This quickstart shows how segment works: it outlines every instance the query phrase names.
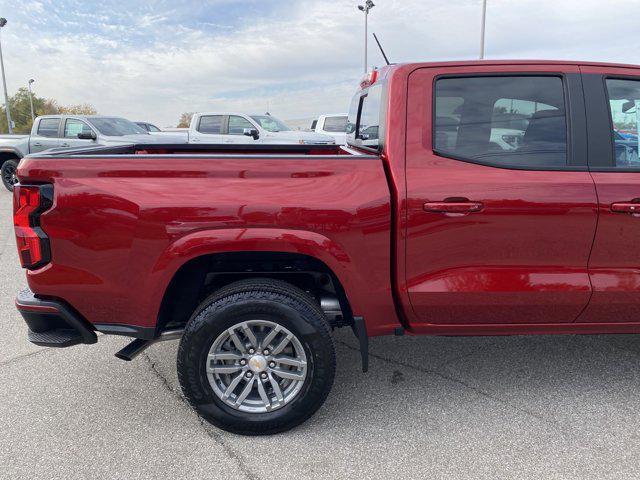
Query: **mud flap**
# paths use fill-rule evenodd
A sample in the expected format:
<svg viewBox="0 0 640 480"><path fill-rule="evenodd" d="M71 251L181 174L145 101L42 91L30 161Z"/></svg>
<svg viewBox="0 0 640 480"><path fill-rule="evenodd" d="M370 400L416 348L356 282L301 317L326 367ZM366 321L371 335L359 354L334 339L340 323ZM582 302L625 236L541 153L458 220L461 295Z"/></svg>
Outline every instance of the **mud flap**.
<svg viewBox="0 0 640 480"><path fill-rule="evenodd" d="M363 317L353 317L353 321L352 330L359 342L359 344L362 362L362 371L367 373L368 369L369 358L368 345L368 338L366 329L366 325Z"/></svg>

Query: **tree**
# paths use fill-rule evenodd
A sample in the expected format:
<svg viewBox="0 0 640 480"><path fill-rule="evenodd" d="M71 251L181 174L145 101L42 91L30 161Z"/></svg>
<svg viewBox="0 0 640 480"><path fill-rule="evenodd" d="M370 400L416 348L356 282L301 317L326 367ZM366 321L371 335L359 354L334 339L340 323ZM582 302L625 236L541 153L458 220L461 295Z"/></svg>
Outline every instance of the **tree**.
<svg viewBox="0 0 640 480"><path fill-rule="evenodd" d="M180 128L188 128L190 124L192 116L193 116L194 112L186 112L181 114L177 127Z"/></svg>
<svg viewBox="0 0 640 480"><path fill-rule="evenodd" d="M61 114L87 115L93 115L97 114L97 111L92 105L84 103L86 104L80 104L76 105L68 106L67 107L63 106L59 108Z"/></svg>
<svg viewBox="0 0 640 480"><path fill-rule="evenodd" d="M14 133L29 133L32 125L31 112L29 97L29 90L25 87L21 87L13 96L9 98L10 111L12 120L15 124ZM36 116L42 115L59 114L97 114L96 108L88 104L82 104L70 106L61 106L53 99L47 99L33 95L33 100L34 112ZM0 109L0 131L4 133L8 131L5 109L4 104Z"/></svg>

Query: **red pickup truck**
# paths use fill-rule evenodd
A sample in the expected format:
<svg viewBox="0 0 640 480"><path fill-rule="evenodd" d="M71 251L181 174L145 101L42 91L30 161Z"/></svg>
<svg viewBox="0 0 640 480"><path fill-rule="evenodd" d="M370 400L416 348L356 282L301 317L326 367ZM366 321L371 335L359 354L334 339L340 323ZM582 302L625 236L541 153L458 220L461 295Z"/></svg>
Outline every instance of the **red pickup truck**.
<svg viewBox="0 0 640 480"><path fill-rule="evenodd" d="M637 130L640 113L640 66L538 61L395 64L367 75L352 101L347 128L348 146L140 145L46 152L23 158L14 195L17 244L29 286L15 301L29 328L29 339L36 344L57 347L96 342L96 332L135 337L117 356L129 360L155 341L180 337L177 366L184 395L203 418L224 429L245 434L265 434L286 430L304 421L320 407L332 386L336 362L331 330L351 326L359 341L366 370L368 337L383 335L467 335L640 333L640 170L637 135L622 136L617 130Z"/></svg>

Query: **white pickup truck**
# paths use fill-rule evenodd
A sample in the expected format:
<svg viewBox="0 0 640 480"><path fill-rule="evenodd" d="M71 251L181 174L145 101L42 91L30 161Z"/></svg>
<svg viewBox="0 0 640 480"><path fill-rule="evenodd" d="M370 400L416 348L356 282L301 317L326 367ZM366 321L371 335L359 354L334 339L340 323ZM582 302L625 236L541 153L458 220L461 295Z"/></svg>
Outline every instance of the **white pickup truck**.
<svg viewBox="0 0 640 480"><path fill-rule="evenodd" d="M278 119L268 114L260 115L251 115L229 112L208 112L194 114L191 120L189 130L189 143L216 144L315 144L322 145L335 144L333 137L312 132L294 130Z"/></svg>
<svg viewBox="0 0 640 480"><path fill-rule="evenodd" d="M13 185L17 182L16 169L21 158L31 153L35 153L52 148L69 148L102 145L146 144L169 143L186 143L186 138L179 135L158 137L154 136L134 123L121 117L116 117L92 115L49 115L37 117L34 122L31 133L27 135L0 135L0 173L4 186L9 190L13 190Z"/></svg>
<svg viewBox="0 0 640 480"><path fill-rule="evenodd" d="M346 141L347 113L342 114L330 114L320 115L317 120L314 120L311 126L311 130L317 133L328 135L334 138L336 144L345 145Z"/></svg>

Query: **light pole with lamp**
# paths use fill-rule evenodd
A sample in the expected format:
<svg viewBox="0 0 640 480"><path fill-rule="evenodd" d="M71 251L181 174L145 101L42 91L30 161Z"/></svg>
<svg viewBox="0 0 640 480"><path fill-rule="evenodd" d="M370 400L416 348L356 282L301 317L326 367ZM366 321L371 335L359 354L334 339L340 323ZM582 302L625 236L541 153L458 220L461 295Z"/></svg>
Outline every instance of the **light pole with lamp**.
<svg viewBox="0 0 640 480"><path fill-rule="evenodd" d="M486 18L486 14L487 0L483 0L482 8L481 27L480 50L480 54L479 58L484 60L485 48L485 32Z"/></svg>
<svg viewBox="0 0 640 480"><path fill-rule="evenodd" d="M32 85L35 81L34 79L30 79L28 82L28 87L30 104L32 123L35 119L35 117L33 103L33 95L31 87Z"/></svg>
<svg viewBox="0 0 640 480"><path fill-rule="evenodd" d="M365 35L364 40L365 38L364 47L364 72L367 73L368 69L367 49L368 43L368 16L369 12L375 5L372 0L366 0L365 5L358 5L358 9L363 12L364 12L365 16Z"/></svg>
<svg viewBox="0 0 640 480"><path fill-rule="evenodd" d="M10 108L7 90L4 66L2 54L1 41L0 42L0 66L2 74L5 102L5 110L7 119L9 135L13 133L13 128L11 119ZM7 23L6 18L0 18L0 31Z"/></svg>

